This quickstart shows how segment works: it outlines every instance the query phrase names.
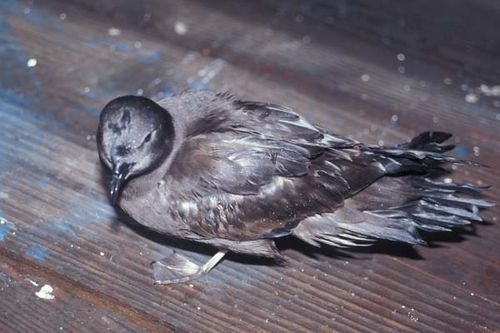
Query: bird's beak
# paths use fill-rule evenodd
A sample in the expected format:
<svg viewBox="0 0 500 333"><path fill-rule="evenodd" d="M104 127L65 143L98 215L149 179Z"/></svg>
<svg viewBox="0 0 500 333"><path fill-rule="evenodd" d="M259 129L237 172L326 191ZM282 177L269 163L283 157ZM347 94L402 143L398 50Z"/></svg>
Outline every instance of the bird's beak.
<svg viewBox="0 0 500 333"><path fill-rule="evenodd" d="M131 164L126 163L116 164L113 170L112 177L110 185L110 194L111 202L113 206L115 205L123 187L125 182L128 178L130 169L131 168Z"/></svg>

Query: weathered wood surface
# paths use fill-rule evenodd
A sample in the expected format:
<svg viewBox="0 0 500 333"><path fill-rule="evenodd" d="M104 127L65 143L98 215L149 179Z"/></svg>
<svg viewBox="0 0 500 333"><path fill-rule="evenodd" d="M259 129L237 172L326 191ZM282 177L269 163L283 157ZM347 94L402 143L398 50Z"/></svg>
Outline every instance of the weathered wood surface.
<svg viewBox="0 0 500 333"><path fill-rule="evenodd" d="M484 215L491 222L454 235L431 235L432 246L415 248L386 242L364 251L316 250L289 240L279 243L290 264L281 268L262 261L232 255L207 276L188 285L152 286L150 264L172 247L195 260L205 261L213 250L162 239L118 218L108 203L103 177L96 153L94 136L99 110L111 97L140 92L158 99L188 87L231 91L243 97L291 105L312 120L341 134L372 142L397 142L428 129L454 131L457 154L492 166L488 168L458 168L453 178L493 186L488 195L494 200L500 195L499 153L500 96L485 88L500 85L500 5L494 1L337 1L130 1L0 1L0 260L0 332L169 332L499 332L500 326L500 231L497 206ZM34 295L45 283L53 286L55 299L47 300Z"/></svg>

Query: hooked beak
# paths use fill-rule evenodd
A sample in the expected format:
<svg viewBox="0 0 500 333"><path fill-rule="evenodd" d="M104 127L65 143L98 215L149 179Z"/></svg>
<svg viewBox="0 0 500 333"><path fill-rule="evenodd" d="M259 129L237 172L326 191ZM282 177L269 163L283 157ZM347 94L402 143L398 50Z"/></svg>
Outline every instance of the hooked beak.
<svg viewBox="0 0 500 333"><path fill-rule="evenodd" d="M125 182L128 178L130 169L132 165L127 163L116 164L113 170L112 177L110 185L110 196L112 205L115 206Z"/></svg>

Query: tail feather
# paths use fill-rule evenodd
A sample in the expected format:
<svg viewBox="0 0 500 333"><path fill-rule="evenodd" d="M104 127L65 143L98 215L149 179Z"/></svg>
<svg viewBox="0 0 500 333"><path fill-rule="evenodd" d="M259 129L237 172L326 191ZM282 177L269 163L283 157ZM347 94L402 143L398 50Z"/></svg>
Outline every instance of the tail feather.
<svg viewBox="0 0 500 333"><path fill-rule="evenodd" d="M426 178L415 178L413 181L414 186L426 189L431 189L435 191L448 192L455 192L469 194L479 194L489 189L489 186L477 186L469 184L449 183L439 182Z"/></svg>
<svg viewBox="0 0 500 333"><path fill-rule="evenodd" d="M462 227L476 221L482 221L479 213L481 209L493 206L492 202L471 197L460 197L455 194L461 192L480 194L484 189L469 185L449 184L434 182L428 179L411 176L395 179L388 177L383 182L407 187L405 192L399 192L398 186L394 186L394 193L384 193L379 191L382 187L366 190L359 195L346 200L344 206L329 214L316 215L301 222L292 232L297 237L313 245L319 246L319 243L341 247L370 245L375 239L383 239L404 242L412 244L425 244L418 231L439 232L451 231L455 228ZM382 200L371 207L365 208L367 198L373 198L374 192L387 196L387 200ZM400 203L386 208L393 196L400 196L404 197ZM423 180L426 186L419 187Z"/></svg>
<svg viewBox="0 0 500 333"><path fill-rule="evenodd" d="M473 205L469 209L461 207L457 207L444 205L427 199L428 200L419 200L418 202L409 204L409 210L412 215L419 216L425 218L424 214L428 213L431 214L435 214L441 216L454 216L458 218L462 218L474 221L480 222L482 220L478 213L478 211Z"/></svg>
<svg viewBox="0 0 500 333"><path fill-rule="evenodd" d="M430 144L438 144L442 143L452 137L452 133L442 132L434 132L428 131L420 134L407 143L400 145L402 148L409 149L421 149Z"/></svg>
<svg viewBox="0 0 500 333"><path fill-rule="evenodd" d="M475 222L482 221L480 210L494 206L492 202L477 197L489 188L463 184L438 182L429 178L434 170L443 170L441 165L445 163L459 163L478 165L477 163L457 159L444 153L452 149L453 145L442 145L452 134L441 132L424 132L409 142L392 147L364 146L364 151L372 155L374 160L381 165L387 176L380 178L360 192L351 193L352 196L344 201L344 206L331 213L312 216L300 222L292 231L293 235L317 247L322 243L339 247L360 246L370 245L375 239L384 239L415 244L425 244L418 231L443 232Z"/></svg>
<svg viewBox="0 0 500 333"><path fill-rule="evenodd" d="M468 165L480 166L480 164L472 161L459 159L445 154L443 154L454 149L456 145L446 145L441 144L452 136L450 133L440 132L424 132L414 138L409 142L390 147L386 147L370 146L369 149L383 156L396 158L397 160L401 160L403 167L408 166L412 160L415 167L435 167L440 164L447 163L467 164Z"/></svg>
<svg viewBox="0 0 500 333"><path fill-rule="evenodd" d="M479 208L489 208L495 205L493 203L485 200L457 196L452 194L432 193L426 193L426 196L433 199L435 202L443 204L450 204L460 206L470 207L472 208L475 206Z"/></svg>
<svg viewBox="0 0 500 333"><path fill-rule="evenodd" d="M483 192L485 188L478 187L468 184L451 184L436 182L423 177L413 176L405 178L403 182L397 181L402 185L415 189L405 199L403 204L394 206L386 210L376 210L371 212L376 215L399 221L403 224L410 223L418 229L429 231L449 231L457 227L461 227L470 223L483 221L480 215L480 210L494 206L494 204L486 200L473 197L470 195L477 195Z"/></svg>

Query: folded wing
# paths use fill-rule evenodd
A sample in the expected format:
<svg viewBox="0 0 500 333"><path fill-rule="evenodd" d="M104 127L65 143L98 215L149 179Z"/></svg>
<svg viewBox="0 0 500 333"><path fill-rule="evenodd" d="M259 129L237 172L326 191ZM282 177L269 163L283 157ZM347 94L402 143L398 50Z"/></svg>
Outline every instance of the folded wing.
<svg viewBox="0 0 500 333"><path fill-rule="evenodd" d="M275 105L255 102L231 101L226 109L214 110L214 119L223 119L212 126L197 126L186 139L164 178L163 194L170 216L182 221L188 230L203 239L218 238L240 241L274 238L292 234L312 244L323 243L340 246L365 245L371 238L383 238L414 243L420 243L416 229L445 230L461 223L464 212L487 206L485 201L457 203L457 199L450 199L449 193L469 188L477 192L476 188L466 185L447 190L445 185L426 186L415 184L427 181L421 176L439 168L442 163L458 161L443 153L454 147L440 144L450 136L445 133L424 133L408 143L392 147L371 146L329 133L311 124L290 109ZM381 207L361 207L359 199L368 200L375 196L390 198L390 194L379 191L394 191L394 203ZM388 176L394 179L402 174L419 175L414 178L402 178L396 182L384 181Z"/></svg>

